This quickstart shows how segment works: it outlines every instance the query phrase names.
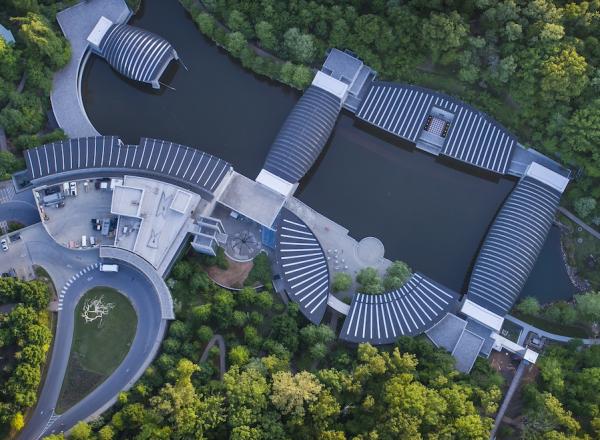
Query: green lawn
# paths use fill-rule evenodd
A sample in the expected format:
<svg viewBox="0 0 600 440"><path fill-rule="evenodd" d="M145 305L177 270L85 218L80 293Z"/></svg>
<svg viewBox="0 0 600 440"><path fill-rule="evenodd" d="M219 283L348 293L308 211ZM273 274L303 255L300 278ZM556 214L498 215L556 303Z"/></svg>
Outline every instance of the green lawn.
<svg viewBox="0 0 600 440"><path fill-rule="evenodd" d="M137 316L129 300L114 289L103 287L97 287L87 292L80 300L75 311L75 323L73 341L65 379L62 386L61 393L56 411L60 413L65 411L84 397L107 378L118 366L123 360L128 352L134 337L137 325ZM87 323L82 315L86 301L102 298L103 303L112 305L107 314L103 317Z"/></svg>
<svg viewBox="0 0 600 440"><path fill-rule="evenodd" d="M513 309L511 312L512 315L521 320L548 332L560 335L577 338L587 338L591 337L584 328L577 326L573 326L556 323L548 321L540 317L531 316L522 314Z"/></svg>

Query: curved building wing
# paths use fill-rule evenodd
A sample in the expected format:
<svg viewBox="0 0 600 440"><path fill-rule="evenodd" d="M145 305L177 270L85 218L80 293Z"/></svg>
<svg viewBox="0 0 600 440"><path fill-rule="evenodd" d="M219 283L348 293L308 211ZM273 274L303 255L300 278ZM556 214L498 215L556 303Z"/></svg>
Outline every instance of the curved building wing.
<svg viewBox="0 0 600 440"><path fill-rule="evenodd" d="M341 109L341 101L339 97L317 86L310 86L292 110L273 143L265 162L264 169L294 185L307 173L318 157L329 138Z"/></svg>
<svg viewBox="0 0 600 440"><path fill-rule="evenodd" d="M500 316L504 316L511 308L518 297L537 259L553 221L561 192L531 177L525 176L517 185L510 195L490 228L475 264L468 288L467 298Z"/></svg>
<svg viewBox="0 0 600 440"><path fill-rule="evenodd" d="M415 273L400 289L377 295L362 294L358 293L354 295L350 308L339 337L346 341L358 343L367 342L377 345L393 343L398 337L408 335L417 335L429 329L450 311L457 307L458 294L420 274Z"/></svg>
<svg viewBox="0 0 600 440"><path fill-rule="evenodd" d="M356 114L358 118L387 132L414 143L435 154L441 154L484 169L502 174L507 172L512 152L517 143L516 138L498 123L485 114L466 104L449 96L424 88L410 85L384 82L374 82L362 102Z"/></svg>
<svg viewBox="0 0 600 440"><path fill-rule="evenodd" d="M124 24L113 24L102 38L98 50L99 54L108 61L113 68L125 76L131 79L152 84L154 87L158 87L158 80L172 59L177 59L177 53L168 41L153 33L139 28Z"/></svg>
<svg viewBox="0 0 600 440"><path fill-rule="evenodd" d="M316 325L320 323L327 307L327 301L329 293L329 271L326 256L318 240L306 224L290 211L284 208L281 212L276 231L276 263L284 288L290 300L298 304L304 316Z"/></svg>
<svg viewBox="0 0 600 440"><path fill-rule="evenodd" d="M30 180L49 183L67 178L84 178L93 170L93 176L114 176L115 172L146 176L165 180L200 193L209 198L219 184L232 168L228 162L194 148L167 141L148 138L142 138L139 145L124 145L119 138L112 136L92 137L70 139L47 144L26 150L25 156Z"/></svg>

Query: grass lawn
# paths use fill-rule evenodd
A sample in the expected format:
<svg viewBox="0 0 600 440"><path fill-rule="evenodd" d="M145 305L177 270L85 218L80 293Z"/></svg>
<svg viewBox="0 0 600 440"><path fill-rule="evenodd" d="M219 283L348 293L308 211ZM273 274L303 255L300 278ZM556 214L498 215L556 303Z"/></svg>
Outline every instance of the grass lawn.
<svg viewBox="0 0 600 440"><path fill-rule="evenodd" d="M504 320L500 333L504 337L516 343L520 335L523 330L520 326L508 320Z"/></svg>
<svg viewBox="0 0 600 440"><path fill-rule="evenodd" d="M57 406L57 412L61 414L88 394L108 377L118 366L123 360L128 352L134 337L137 325L137 316L129 300L114 289L102 287L92 289L82 296L75 310L75 321L73 341L66 374ZM101 298L104 304L114 305L104 317L87 323L82 316L83 309L86 301Z"/></svg>
<svg viewBox="0 0 600 440"><path fill-rule="evenodd" d="M576 338L587 338L591 337L583 327L575 326L565 325L548 321L542 318L522 314L512 309L511 314L521 320L537 327L545 331L556 334Z"/></svg>

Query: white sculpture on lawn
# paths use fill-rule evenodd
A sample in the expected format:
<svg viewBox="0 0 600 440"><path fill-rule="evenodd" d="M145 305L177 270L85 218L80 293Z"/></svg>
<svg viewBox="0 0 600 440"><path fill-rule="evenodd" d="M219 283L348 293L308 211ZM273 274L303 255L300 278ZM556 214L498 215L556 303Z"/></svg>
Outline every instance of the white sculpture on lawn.
<svg viewBox="0 0 600 440"><path fill-rule="evenodd" d="M99 325L101 325L103 320L104 316L108 315L109 311L116 306L112 303L107 303L103 302L103 296L98 297L100 298L87 299L84 304L82 311L81 317L85 319L86 324L100 319Z"/></svg>

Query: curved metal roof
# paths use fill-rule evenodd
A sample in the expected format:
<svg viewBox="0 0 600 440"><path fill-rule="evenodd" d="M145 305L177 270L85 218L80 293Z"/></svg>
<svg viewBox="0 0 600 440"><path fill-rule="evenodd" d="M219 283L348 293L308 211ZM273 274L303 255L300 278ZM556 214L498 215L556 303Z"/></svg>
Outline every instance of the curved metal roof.
<svg viewBox="0 0 600 440"><path fill-rule="evenodd" d="M65 178L65 172L68 176L79 175L90 175L96 177L108 173L117 171L138 175L143 175L169 181L192 190L212 193L232 166L227 162L194 148L171 142L148 138L142 138L139 145L124 145L119 138L112 136L93 137L70 139L47 144L26 150L25 156L30 179L48 182Z"/></svg>
<svg viewBox="0 0 600 440"><path fill-rule="evenodd" d="M134 80L150 83L157 83L160 76L170 61L178 56L171 44L161 37L151 32L125 24L113 24L106 33L99 45L99 52L118 72Z"/></svg>
<svg viewBox="0 0 600 440"><path fill-rule="evenodd" d="M433 107L453 115L447 134L443 140L442 154L478 167L502 174L506 173L513 148L517 145L516 138L498 123L485 114L466 104L449 96L424 88L410 85L384 82L374 82L356 113L357 117L368 123L399 137L417 143L427 119Z"/></svg>
<svg viewBox="0 0 600 440"><path fill-rule="evenodd" d="M329 295L329 271L326 257L320 244L315 236L305 223L289 210L284 208L281 212L276 231L276 263L287 294L290 300L298 304L303 315L312 322L316 324L320 323L327 307L327 299Z"/></svg>
<svg viewBox="0 0 600 440"><path fill-rule="evenodd" d="M341 109L341 102L338 97L316 86L310 86L292 110L273 143L263 168L291 183L296 183L307 173L318 157L328 140Z"/></svg>
<svg viewBox="0 0 600 440"><path fill-rule="evenodd" d="M468 288L467 298L502 317L509 311L519 295L532 269L545 241L554 218L561 194L560 192L531 177L524 177L516 186L499 212L488 233L475 264Z"/></svg>
<svg viewBox="0 0 600 440"><path fill-rule="evenodd" d="M377 295L356 293L353 298L349 313L345 320L339 337L344 340L357 343L366 342L377 345L393 343L399 336L420 334L433 326L451 310L457 306L458 294L421 274L415 273L400 289Z"/></svg>

